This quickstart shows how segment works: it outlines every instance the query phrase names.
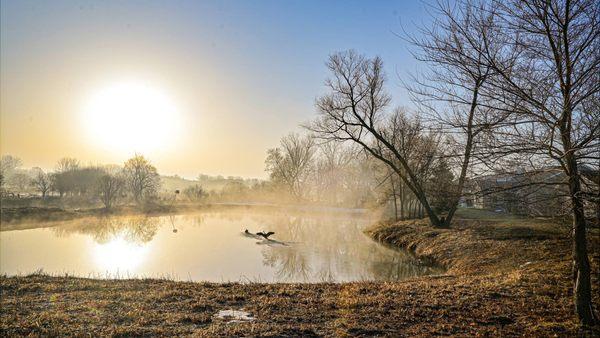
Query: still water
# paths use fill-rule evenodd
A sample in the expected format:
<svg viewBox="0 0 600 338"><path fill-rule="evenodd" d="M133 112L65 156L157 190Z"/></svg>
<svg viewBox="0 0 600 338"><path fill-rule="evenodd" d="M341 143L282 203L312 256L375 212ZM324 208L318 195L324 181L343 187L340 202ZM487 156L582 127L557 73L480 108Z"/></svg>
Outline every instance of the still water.
<svg viewBox="0 0 600 338"><path fill-rule="evenodd" d="M371 240L361 231L373 221L359 214L311 215L281 211L267 213L244 210L230 210L221 212L207 212L169 216L140 216L89 218L51 224L40 223L37 229L0 231L0 272L7 275L26 274L41 270L47 274L102 278L148 277L198 281L305 282L375 280L399 280L415 276L441 272L436 268L421 264L406 252L390 249ZM245 235L244 229L254 232L263 231L275 231L272 242Z"/></svg>

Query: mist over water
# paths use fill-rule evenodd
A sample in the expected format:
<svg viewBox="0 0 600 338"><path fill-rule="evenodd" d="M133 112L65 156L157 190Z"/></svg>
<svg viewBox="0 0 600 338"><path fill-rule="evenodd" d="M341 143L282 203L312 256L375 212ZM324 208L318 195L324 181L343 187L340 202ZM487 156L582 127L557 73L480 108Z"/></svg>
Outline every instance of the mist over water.
<svg viewBox="0 0 600 338"><path fill-rule="evenodd" d="M139 216L92 218L63 222L58 226L44 227L51 224L39 223L40 228L0 232L0 272L7 275L31 273L40 270L50 274L100 278L163 277L180 280L206 281L277 282L335 282L365 280L399 280L420 275L438 273L439 269L421 264L406 252L389 249L369 239L361 231L374 220L360 213L344 213L308 215L300 212L277 211L273 212L240 210L228 210L219 212L202 212L172 216ZM273 231L272 242L243 234L246 228L251 232Z"/></svg>

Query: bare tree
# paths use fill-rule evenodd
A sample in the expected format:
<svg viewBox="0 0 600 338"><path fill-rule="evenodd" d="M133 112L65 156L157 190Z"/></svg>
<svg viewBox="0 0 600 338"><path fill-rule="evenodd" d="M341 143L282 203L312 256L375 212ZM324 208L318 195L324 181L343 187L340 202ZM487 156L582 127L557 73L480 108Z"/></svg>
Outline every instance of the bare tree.
<svg viewBox="0 0 600 338"><path fill-rule="evenodd" d="M158 190L160 186L160 177L155 167L146 159L142 155L137 155L125 162L124 167L124 173L127 184L133 195L136 202L140 202L142 198L154 195Z"/></svg>
<svg viewBox="0 0 600 338"><path fill-rule="evenodd" d="M42 194L42 198L45 198L47 193L51 188L51 181L48 175L40 168L35 168L34 170L35 172L34 177L31 182L32 184L35 188L37 190Z"/></svg>
<svg viewBox="0 0 600 338"><path fill-rule="evenodd" d="M30 184L31 182L31 178L30 174L26 170L18 169L13 172L9 177L9 181L10 185L14 188L16 188L17 192L21 192L25 191Z"/></svg>
<svg viewBox="0 0 600 338"><path fill-rule="evenodd" d="M3 155L0 159L0 170L4 173L12 171L22 166L22 161L20 158L10 155Z"/></svg>
<svg viewBox="0 0 600 338"><path fill-rule="evenodd" d="M107 173L100 177L98 181L98 189L100 196L101 200L105 207L105 209L109 210L117 200L125 186L124 178L117 174L113 174Z"/></svg>
<svg viewBox="0 0 600 338"><path fill-rule="evenodd" d="M487 139L490 147L486 158L491 165L499 162L499 157L510 160L516 159L540 169L555 163L561 168L566 176L573 220L573 266L575 311L583 324L593 324L596 320L592 305L590 271L586 234L587 225L584 208L587 196L597 195L597 190L588 192L581 172L584 165L598 169L600 138L600 113L598 109L600 86L600 2L593 0L573 0L526 1L508 0L494 3L494 11L500 26L492 35L482 31L483 46L474 46L484 57L484 61L496 75L491 83L508 106L514 107L510 124L494 131ZM501 41L501 48L493 46Z"/></svg>
<svg viewBox="0 0 600 338"><path fill-rule="evenodd" d="M63 173L65 172L77 170L80 166L79 160L78 160L74 158L65 157L60 159L57 163L56 168L56 172L59 173Z"/></svg>
<svg viewBox="0 0 600 338"><path fill-rule="evenodd" d="M375 189L378 193L379 197L378 200L379 204L386 204L391 200L393 207L393 218L396 222L400 219L404 219L404 204L405 200L402 194L402 185L397 174L396 175L388 166L384 165L374 166L379 177L376 178L377 182Z"/></svg>
<svg viewBox="0 0 600 338"><path fill-rule="evenodd" d="M313 195L316 200L333 205L337 204L346 197L350 197L346 188L346 178L351 175L350 170L356 164L354 160L357 158L357 150L350 147L346 147L342 144L338 142L326 142L317 146L317 150L314 157L314 167L312 183L314 187Z"/></svg>
<svg viewBox="0 0 600 338"><path fill-rule="evenodd" d="M9 185L13 182L12 177L17 173L17 169L22 166L22 160L17 157L9 155L3 155L0 159L0 189L4 189L5 185Z"/></svg>
<svg viewBox="0 0 600 338"><path fill-rule="evenodd" d="M352 51L331 54L327 65L333 76L325 82L331 93L319 98L316 104L319 111L319 117L311 124L307 128L315 133L316 137L331 140L355 142L373 156L388 165L401 179L417 198L427 214L432 225L438 227L446 226L434 211L428 200L423 186L414 167L409 162L409 158L402 154L397 145L398 140L404 136L406 131L401 124L402 119L397 110L394 114L389 114L387 110L390 100L389 96L384 89L385 79L382 60L378 57L369 59Z"/></svg>
<svg viewBox="0 0 600 338"><path fill-rule="evenodd" d="M423 113L437 123L445 135L453 135L446 138L447 143L453 146L447 147L445 156L458 168L458 179L447 196L449 200L446 222L450 224L464 190L467 174L473 162L472 154L478 150L481 134L505 123L511 110L505 108L506 104L498 99L496 91L489 83L497 74L491 66L485 62L485 52L483 48L486 44L491 52L497 50L499 44L496 40L497 17L493 7L484 2L466 1L453 4L439 2L435 9L439 14L429 28L423 28L417 37L408 36L407 40L417 48L413 54L416 59L428 65L421 77L413 77L413 83L407 86L412 97Z"/></svg>
<svg viewBox="0 0 600 338"><path fill-rule="evenodd" d="M312 160L314 153L314 143L312 139L308 137L301 137L300 135L292 133L282 138L280 143L280 147L268 150L268 155L265 162L267 171L273 181L284 185L292 196L297 199L302 199L305 195L306 181L311 169Z"/></svg>

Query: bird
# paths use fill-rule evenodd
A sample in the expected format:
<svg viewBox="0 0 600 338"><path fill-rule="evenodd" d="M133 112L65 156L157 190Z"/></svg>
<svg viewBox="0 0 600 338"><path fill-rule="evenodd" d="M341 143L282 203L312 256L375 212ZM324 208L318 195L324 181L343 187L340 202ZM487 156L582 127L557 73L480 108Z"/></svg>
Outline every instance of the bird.
<svg viewBox="0 0 600 338"><path fill-rule="evenodd" d="M276 233L270 231L266 233L264 232L259 232L255 234L262 237L264 237L266 239L268 239L268 237Z"/></svg>

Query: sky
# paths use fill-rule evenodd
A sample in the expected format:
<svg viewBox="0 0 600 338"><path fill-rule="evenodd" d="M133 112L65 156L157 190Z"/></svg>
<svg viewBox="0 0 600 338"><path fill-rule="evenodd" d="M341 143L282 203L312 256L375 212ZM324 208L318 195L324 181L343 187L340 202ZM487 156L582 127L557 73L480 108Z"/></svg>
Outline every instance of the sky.
<svg viewBox="0 0 600 338"><path fill-rule="evenodd" d="M388 76L388 89L397 105L408 105L408 98L400 83L418 66L411 56L409 46L397 34L417 34L417 28L430 20L428 5L419 1L80 1L0 1L0 153L21 157L25 165L51 169L60 157L75 157L88 164L119 164L138 152L151 160L162 174L176 174L191 178L201 174L266 178L264 163L267 149L277 146L280 138L289 132L301 132L300 125L316 117L315 99L325 92L324 81L328 75L325 62L331 53L351 49L369 56L382 56ZM148 115L129 114L136 109Z"/></svg>

